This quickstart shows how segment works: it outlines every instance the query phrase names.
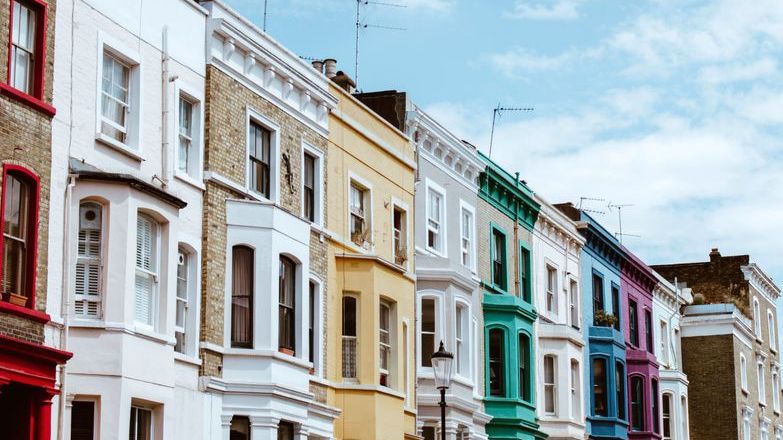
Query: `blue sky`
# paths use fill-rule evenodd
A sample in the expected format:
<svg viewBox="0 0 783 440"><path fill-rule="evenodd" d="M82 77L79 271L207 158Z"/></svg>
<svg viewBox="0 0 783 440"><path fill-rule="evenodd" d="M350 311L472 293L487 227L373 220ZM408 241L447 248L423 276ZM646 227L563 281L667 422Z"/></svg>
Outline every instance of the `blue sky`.
<svg viewBox="0 0 783 440"><path fill-rule="evenodd" d="M623 210L624 232L642 237L626 237L624 243L651 264L706 259L711 247L719 247L724 255L747 253L776 280L783 280L781 227L783 219L783 11L778 0L633 0L378 0L408 5L400 8L372 4L361 7L365 23L406 28L405 32L367 28L361 36L359 87L365 91L395 89L409 91L411 98L460 136L486 149L494 105L536 107L533 113L503 115L496 130L493 157L511 171L519 171L534 190L552 202L579 201L580 197L604 198L604 202L588 202L590 208L608 212L597 216L611 231L617 231L617 215L606 208L609 203L634 205ZM336 57L340 68L353 75L355 2L351 0L269 0L267 31L302 57ZM227 0L260 26L264 0Z"/></svg>

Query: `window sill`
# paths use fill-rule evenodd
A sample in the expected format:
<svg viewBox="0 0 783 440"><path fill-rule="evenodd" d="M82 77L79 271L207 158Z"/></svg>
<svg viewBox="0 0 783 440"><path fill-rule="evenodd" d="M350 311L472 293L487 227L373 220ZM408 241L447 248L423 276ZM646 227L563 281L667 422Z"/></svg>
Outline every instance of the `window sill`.
<svg viewBox="0 0 783 440"><path fill-rule="evenodd" d="M448 254L446 252L442 252L435 249L431 247L427 246L426 249L427 252L432 255L435 256L443 258L448 258Z"/></svg>
<svg viewBox="0 0 783 440"><path fill-rule="evenodd" d="M202 191L206 190L204 184L197 179L187 174L177 170L176 169L174 174L175 178L197 189Z"/></svg>
<svg viewBox="0 0 783 440"><path fill-rule="evenodd" d="M56 113L56 109L52 106L35 97L34 97L15 88L6 83L0 82L0 93L1 93L18 102L30 107L35 110L43 113L52 118Z"/></svg>
<svg viewBox="0 0 783 440"><path fill-rule="evenodd" d="M202 360L199 358L193 357L189 355L181 353L174 351L174 357L175 361L176 361L192 365L193 366L200 367L202 364Z"/></svg>
<svg viewBox="0 0 783 440"><path fill-rule="evenodd" d="M41 323L46 323L50 321L50 316L46 313L25 307L15 305L5 301L0 300L0 312L3 312L15 315Z"/></svg>
<svg viewBox="0 0 783 440"><path fill-rule="evenodd" d="M112 148L129 157L138 161L145 161L145 158L137 150L133 149L127 145L120 142L107 136L102 133L98 132L96 135L96 141L101 143Z"/></svg>

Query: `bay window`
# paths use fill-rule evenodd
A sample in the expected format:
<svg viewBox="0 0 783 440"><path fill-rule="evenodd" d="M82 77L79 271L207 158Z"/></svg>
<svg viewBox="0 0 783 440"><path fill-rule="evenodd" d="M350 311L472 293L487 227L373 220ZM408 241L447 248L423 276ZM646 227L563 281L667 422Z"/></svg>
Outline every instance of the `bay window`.
<svg viewBox="0 0 783 440"><path fill-rule="evenodd" d="M296 320L295 299L296 282L295 281L296 265L292 259L281 255L279 265L279 322L278 341L279 349L293 355L295 354L295 340L296 336L295 325Z"/></svg>
<svg viewBox="0 0 783 440"><path fill-rule="evenodd" d="M506 362L505 357L505 336L503 330L495 328L489 331L489 369L488 373L489 385L489 394L493 397L505 397L506 392L505 367Z"/></svg>
<svg viewBox="0 0 783 440"><path fill-rule="evenodd" d="M645 429L644 416L644 393L642 376L632 376L630 382L631 417L631 429L634 431L642 431Z"/></svg>
<svg viewBox="0 0 783 440"><path fill-rule="evenodd" d="M385 386L390 386L389 379L391 359L392 354L390 328L390 307L388 304L381 302L379 309L379 356L380 378L380 385Z"/></svg>
<svg viewBox="0 0 783 440"><path fill-rule="evenodd" d="M76 268L75 273L75 290L74 307L76 316L82 318L98 318L100 311L102 292L102 209L100 204L93 202L85 202L80 205L79 212L79 221Z"/></svg>
<svg viewBox="0 0 783 440"><path fill-rule="evenodd" d="M664 393L662 401L662 409L663 429L662 436L663 440L672 440L673 427L672 425L673 421L672 414L672 394Z"/></svg>
<svg viewBox="0 0 783 440"><path fill-rule="evenodd" d="M420 336L421 364L422 367L431 367L431 359L432 355L435 351L436 337L436 308L435 299L431 298L423 298L421 301L421 332Z"/></svg>
<svg viewBox="0 0 783 440"><path fill-rule="evenodd" d="M592 359L593 391L593 414L596 416L601 416L606 417L609 415L608 404L608 376L607 360L603 358L597 357Z"/></svg>
<svg viewBox="0 0 783 440"><path fill-rule="evenodd" d="M455 311L455 361L456 373L465 376L468 371L469 355L468 351L466 348L466 338L468 331L468 317L467 308L461 304L457 304Z"/></svg>
<svg viewBox="0 0 783 440"><path fill-rule="evenodd" d="M546 355L543 360L544 378L544 410L547 415L556 415L557 411L557 404L556 400L557 394L556 367L557 359L554 355Z"/></svg>
<svg viewBox="0 0 783 440"><path fill-rule="evenodd" d="M529 336L523 333L520 333L519 338L519 396L523 401L532 402L532 396L531 392L532 388L531 377L531 349Z"/></svg>
<svg viewBox="0 0 783 440"><path fill-rule="evenodd" d="M151 217L138 212L137 221L135 287L135 298L134 309L136 322L146 326L153 327L157 314L156 300L157 296L157 287L159 279L158 269L159 265L158 261L159 243L159 226Z"/></svg>
<svg viewBox="0 0 783 440"><path fill-rule="evenodd" d="M253 344L252 330L253 326L254 261L254 252L250 247L238 245L232 248L232 283L231 306L231 347L252 348Z"/></svg>

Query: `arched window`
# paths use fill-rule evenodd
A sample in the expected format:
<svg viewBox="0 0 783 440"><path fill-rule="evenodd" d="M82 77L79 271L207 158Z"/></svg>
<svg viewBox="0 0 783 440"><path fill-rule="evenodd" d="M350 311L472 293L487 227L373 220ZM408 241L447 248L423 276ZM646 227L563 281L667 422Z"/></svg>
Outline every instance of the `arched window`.
<svg viewBox="0 0 783 440"><path fill-rule="evenodd" d="M103 288L102 283L102 207L96 202L85 202L80 205L79 214L77 257L75 275L74 306L75 316L82 318L98 318L100 313Z"/></svg>
<svg viewBox="0 0 783 440"><path fill-rule="evenodd" d="M741 388L743 391L747 391L748 387L747 364L746 358L745 358L744 354L740 354L740 362L741 384Z"/></svg>
<svg viewBox="0 0 783 440"><path fill-rule="evenodd" d="M159 242L160 228L156 221L147 215L138 212L137 219L136 259L135 290L135 321L146 326L153 326L157 313L156 297L159 272Z"/></svg>
<svg viewBox="0 0 783 440"><path fill-rule="evenodd" d="M246 246L234 246L232 253L232 290L231 313L231 347L253 348L252 330L253 315L254 269L254 251Z"/></svg>
<svg viewBox="0 0 783 440"><path fill-rule="evenodd" d="M279 328L278 339L279 349L287 351L294 356L296 347L295 340L296 336L295 327L295 296L296 282L295 277L296 269L296 265L293 260L285 256L281 256L279 264Z"/></svg>
<svg viewBox="0 0 783 440"><path fill-rule="evenodd" d="M593 415L606 417L609 415L608 406L607 391L608 382L607 377L608 373L607 368L607 360L603 358L597 357L592 359L593 389Z"/></svg>
<svg viewBox="0 0 783 440"><path fill-rule="evenodd" d="M672 400L672 395L668 393L664 393L662 397L662 406L663 432L662 434L663 440L672 440L672 432L674 431L673 427L672 408L673 403Z"/></svg>
<svg viewBox="0 0 783 440"><path fill-rule="evenodd" d="M635 431L644 431L644 390L642 377L638 376L632 376L630 382L631 410L631 428Z"/></svg>
<svg viewBox="0 0 783 440"><path fill-rule="evenodd" d="M389 379L392 362L392 352L391 321L391 309L389 304L385 302L381 302L379 309L379 355L380 377L380 385L389 387L391 385Z"/></svg>
<svg viewBox="0 0 783 440"><path fill-rule="evenodd" d="M455 309L455 353L456 373L461 375L467 377L469 372L469 350L468 346L469 336L468 320L469 316L468 310L465 305L458 303Z"/></svg>
<svg viewBox="0 0 783 440"><path fill-rule="evenodd" d="M530 339L528 335L520 332L519 337L519 397L528 402L532 402L531 389L531 373L530 362L531 358L530 353Z"/></svg>
<svg viewBox="0 0 783 440"><path fill-rule="evenodd" d="M344 296L342 302L342 374L343 378L357 378L357 298L350 296Z"/></svg>
<svg viewBox="0 0 783 440"><path fill-rule="evenodd" d="M753 312L754 326L755 334L758 339L762 339L761 328L761 316L759 300L755 297L753 300Z"/></svg>
<svg viewBox="0 0 783 440"><path fill-rule="evenodd" d="M495 328L489 331L489 382L490 396L497 397L505 397L506 384L504 368L505 362L505 347L504 334L503 330Z"/></svg>
<svg viewBox="0 0 783 440"><path fill-rule="evenodd" d="M776 331L773 313L769 309L767 315L768 321L769 343L773 350L777 350L776 339Z"/></svg>
<svg viewBox="0 0 783 440"><path fill-rule="evenodd" d="M557 358L552 355L546 355L543 359L544 385L544 410L546 414L552 415L556 415L557 411L557 404L556 399L557 395L556 374Z"/></svg>
<svg viewBox="0 0 783 440"><path fill-rule="evenodd" d="M3 299L19 306L34 308L35 275L36 271L35 258L37 242L38 188L38 180L34 175L19 167L4 165L2 201L3 205L2 219L2 293Z"/></svg>
<svg viewBox="0 0 783 440"><path fill-rule="evenodd" d="M581 388L580 381L580 374L579 361L576 359L571 359L570 364L570 392L571 420L579 420L581 417L581 401L580 392Z"/></svg>

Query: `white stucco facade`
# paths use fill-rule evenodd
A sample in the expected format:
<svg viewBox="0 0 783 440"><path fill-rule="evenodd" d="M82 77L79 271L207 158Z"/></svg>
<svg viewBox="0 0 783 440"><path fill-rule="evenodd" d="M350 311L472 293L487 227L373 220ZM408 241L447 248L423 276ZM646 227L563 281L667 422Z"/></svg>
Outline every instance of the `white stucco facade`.
<svg viewBox="0 0 783 440"><path fill-rule="evenodd" d="M573 222L537 194L535 199L541 206L532 239L532 284L533 300L540 317L536 322L536 406L540 429L552 439L582 439L585 435L585 415L589 408L585 408L584 384L590 380L584 377L583 355L585 342L580 310L582 289L579 258L584 241Z"/></svg>
<svg viewBox="0 0 783 440"><path fill-rule="evenodd" d="M201 427L191 421L202 409L202 394L198 388L199 360L197 356L202 212L202 126L204 95L204 36L207 12L190 0L146 0L130 2L115 0L63 0L57 2L54 98L58 110L53 129L48 312L53 320L47 336L58 340L63 348L74 353L61 384L65 400L54 402L52 438L70 438L73 405L80 407L80 424L92 419L94 438L128 438L131 420L158 439L201 439ZM177 165L181 132L188 136L186 167ZM187 116L180 115L180 97L187 102ZM180 131L180 120L187 121L188 130Z"/></svg>
<svg viewBox="0 0 783 440"><path fill-rule="evenodd" d="M418 389L417 396L419 433L425 437L440 432L440 393L434 386L434 378L431 366L424 361L423 352L434 353L442 340L446 349L455 355L452 385L447 391L446 439L487 439L485 425L491 418L483 411L483 326L481 297L476 269L476 224L478 200L477 180L483 165L473 147L461 141L409 101L406 105L406 131L414 141L418 152L419 178L417 182L415 206L415 228L417 292L417 367ZM437 238L431 238L428 226L436 216L438 220ZM432 319L423 318L424 306L432 310ZM431 197L437 197L440 201L437 208L432 203ZM422 340L422 330L432 335ZM432 341L433 347L424 346Z"/></svg>
<svg viewBox="0 0 783 440"><path fill-rule="evenodd" d="M681 343L682 333L680 324L681 318L680 309L693 301L690 289L675 286L655 272L658 282L654 290L653 305L653 323L654 339L657 343L654 354L659 362L660 399L662 436L663 440L681 439L685 440L689 439L688 418L688 379L683 370L682 361Z"/></svg>

